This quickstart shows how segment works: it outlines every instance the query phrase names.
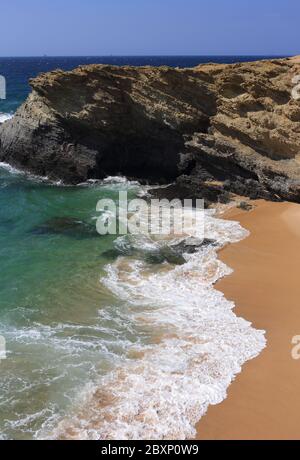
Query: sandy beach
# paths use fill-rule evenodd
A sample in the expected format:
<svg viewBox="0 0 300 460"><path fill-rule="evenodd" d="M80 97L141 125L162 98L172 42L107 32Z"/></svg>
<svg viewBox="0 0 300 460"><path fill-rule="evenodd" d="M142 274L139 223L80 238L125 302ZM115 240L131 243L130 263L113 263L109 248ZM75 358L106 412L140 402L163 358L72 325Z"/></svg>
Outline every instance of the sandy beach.
<svg viewBox="0 0 300 460"><path fill-rule="evenodd" d="M197 439L210 440L255 439L300 439L300 401L299 397L300 379L300 360L292 359L292 338L300 333L300 288L299 275L300 253L300 205L288 203L272 203L259 200L256 204L256 208L248 212L237 209L233 209L227 213L226 218L238 221L251 232L250 236L239 243L229 245L220 252L220 258L235 270L233 274L221 280L215 287L236 303L235 314L252 322L254 327L266 330L267 346L257 359L248 362L229 388L227 399L217 406L211 406L197 426Z"/></svg>

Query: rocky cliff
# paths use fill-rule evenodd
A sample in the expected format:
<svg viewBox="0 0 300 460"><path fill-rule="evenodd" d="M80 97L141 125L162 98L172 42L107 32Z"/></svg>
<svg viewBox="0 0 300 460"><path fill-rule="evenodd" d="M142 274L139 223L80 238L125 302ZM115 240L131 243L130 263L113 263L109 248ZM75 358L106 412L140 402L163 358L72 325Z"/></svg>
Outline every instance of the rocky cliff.
<svg viewBox="0 0 300 460"><path fill-rule="evenodd" d="M102 65L82 66L71 72L55 71L41 75L30 81L32 92L25 103L20 107L13 119L0 126L0 160L52 179L61 179L70 184L118 173L159 182L176 181L177 189L185 196L204 196L211 201L222 198L227 191L249 196L300 201L300 101L292 98L293 78L300 73L300 59L293 58L228 65L207 64L191 69L174 69L166 67L122 67Z"/></svg>

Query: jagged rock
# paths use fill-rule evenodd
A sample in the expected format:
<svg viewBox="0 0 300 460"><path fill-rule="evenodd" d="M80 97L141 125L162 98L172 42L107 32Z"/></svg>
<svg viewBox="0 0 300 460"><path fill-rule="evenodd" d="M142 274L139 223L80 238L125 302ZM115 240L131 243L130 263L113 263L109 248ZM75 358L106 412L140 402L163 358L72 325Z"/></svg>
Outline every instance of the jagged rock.
<svg viewBox="0 0 300 460"><path fill-rule="evenodd" d="M122 67L102 65L83 66L71 72L55 71L41 75L30 81L32 92L25 103L20 107L13 119L0 126L0 160L52 179L61 179L71 184L119 173L161 183L176 180L175 188L185 197L204 197L207 202L228 199L230 192L255 198L300 200L300 101L291 97L294 76L300 74L300 59L292 58L227 65L213 64L202 65L192 69L174 69L166 67Z"/></svg>

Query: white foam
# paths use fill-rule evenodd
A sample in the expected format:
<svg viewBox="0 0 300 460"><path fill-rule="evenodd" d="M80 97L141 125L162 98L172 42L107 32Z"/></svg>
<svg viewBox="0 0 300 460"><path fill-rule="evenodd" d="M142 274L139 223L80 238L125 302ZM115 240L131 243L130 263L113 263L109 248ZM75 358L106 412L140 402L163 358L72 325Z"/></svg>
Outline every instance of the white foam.
<svg viewBox="0 0 300 460"><path fill-rule="evenodd" d="M0 168L1 168L7 171L12 174L16 175L20 175L25 177L30 180L32 180L36 182L43 182L48 183L54 186L66 186L61 180L55 181L56 180L51 180L46 176L42 176L36 175L25 170L20 169L13 166L5 162L0 162Z"/></svg>
<svg viewBox="0 0 300 460"><path fill-rule="evenodd" d="M218 259L215 245L201 247L195 254L184 254L187 261L184 265L174 267L163 263L160 268L151 266L142 261L128 257L119 257L117 261L107 267L107 275L103 282L117 297L123 299L131 308L131 318L136 324L157 331L158 340L132 346L132 357L104 378L95 386L88 386L84 389L70 418L63 419L55 429L37 435L42 438L109 439L127 440L132 439L189 439L195 435L195 424L206 412L209 405L219 403L226 398L227 388L246 361L257 356L265 346L264 331L255 330L250 323L236 316L233 311L234 303L227 300L222 293L214 289L214 283L222 277L231 273L231 269ZM205 211L205 237L218 241L218 247L243 239L248 234L238 223L215 218L212 212Z"/></svg>
<svg viewBox="0 0 300 460"><path fill-rule="evenodd" d="M103 183L108 184L125 184L136 185L140 185L138 181L133 181L124 176L107 176L103 181Z"/></svg>
<svg viewBox="0 0 300 460"><path fill-rule="evenodd" d="M7 417L3 419L1 430L3 436L33 438L38 429L51 423L57 424L65 410L73 399L75 394L79 392L83 383L95 379L99 372L99 367L109 365L113 366L120 361L120 355L130 347L131 343L118 329L112 318L109 324L99 323L96 318L95 324L65 323L58 323L44 324L33 320L35 310L19 307L8 312L2 319L0 333L4 335L9 345L7 352L8 356L15 358L8 363L13 366L7 369L2 376L1 385L0 404L1 410L10 407L10 412L7 411ZM36 396L42 388L49 388L56 394L49 399ZM29 325L15 326L15 320L20 318ZM22 401L27 401L27 410L23 405ZM26 361L17 358L25 355ZM116 328L110 327L111 323Z"/></svg>
<svg viewBox="0 0 300 460"><path fill-rule="evenodd" d="M13 118L13 115L8 113L0 113L0 124L4 123L4 122Z"/></svg>
<svg viewBox="0 0 300 460"><path fill-rule="evenodd" d="M13 174L25 174L22 171L12 166L7 163L4 162L0 162L0 168L4 169Z"/></svg>

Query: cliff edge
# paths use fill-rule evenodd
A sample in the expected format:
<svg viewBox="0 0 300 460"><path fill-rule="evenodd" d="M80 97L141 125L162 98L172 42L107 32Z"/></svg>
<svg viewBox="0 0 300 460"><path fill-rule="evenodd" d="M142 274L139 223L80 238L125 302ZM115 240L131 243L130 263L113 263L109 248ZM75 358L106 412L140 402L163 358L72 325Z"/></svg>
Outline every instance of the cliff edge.
<svg viewBox="0 0 300 460"><path fill-rule="evenodd" d="M270 199L285 199L300 202L300 100L294 97L298 95L296 77L300 75L300 57L228 65L208 64L189 69L176 69L165 67L123 67L103 65L83 66L69 72L58 70L40 75L30 81L32 92L13 118L0 126L0 160L52 179L61 179L68 183L75 183L119 173L160 183L174 181L185 196L206 197L210 202L218 199L228 192Z"/></svg>

